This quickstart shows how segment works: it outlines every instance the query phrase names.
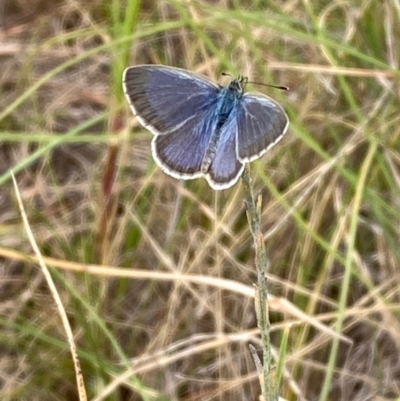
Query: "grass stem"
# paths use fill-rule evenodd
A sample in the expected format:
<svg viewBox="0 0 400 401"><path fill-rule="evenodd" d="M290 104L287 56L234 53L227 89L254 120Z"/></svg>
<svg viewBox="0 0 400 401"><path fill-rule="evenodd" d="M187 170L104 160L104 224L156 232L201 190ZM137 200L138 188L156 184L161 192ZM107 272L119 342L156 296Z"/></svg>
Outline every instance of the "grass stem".
<svg viewBox="0 0 400 401"><path fill-rule="evenodd" d="M260 382L263 396L266 401L278 401L278 391L274 374L273 374L271 353L269 313L268 308L266 273L267 265L267 255L263 235L261 231L261 195L255 199L251 186L250 167L246 163L242 178L245 196L246 211L250 229L253 237L256 255L257 282L256 289L255 305L257 321L261 334L263 353L263 362L262 373L260 376Z"/></svg>

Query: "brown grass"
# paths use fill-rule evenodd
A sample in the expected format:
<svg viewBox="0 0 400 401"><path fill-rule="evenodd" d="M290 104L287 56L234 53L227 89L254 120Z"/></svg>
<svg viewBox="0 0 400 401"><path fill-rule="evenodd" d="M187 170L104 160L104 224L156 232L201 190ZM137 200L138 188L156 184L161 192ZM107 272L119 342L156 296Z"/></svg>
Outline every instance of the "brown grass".
<svg viewBox="0 0 400 401"><path fill-rule="evenodd" d="M245 214L241 184L217 194L201 179L183 184L163 174L150 159L150 134L144 132L132 117L110 72L124 50L114 34L108 2L16 0L4 3L0 34L0 266L1 270L0 399L5 400L76 400L77 394L74 372L64 329L23 227L9 173L13 168L34 237L57 286L76 341L88 395L91 400L177 399L182 400L213 399L256 400L261 392L248 344L260 345L253 304L254 252ZM299 2L235 2L142 2L137 23L138 36L124 43L131 51L131 63L163 63L191 69L221 81L220 71L241 72L254 80L290 86L290 93L267 92L281 102L292 118L290 129L284 140L259 161L252 164L255 190L263 193L263 226L269 259L273 350L277 355L285 328L290 332L280 396L288 400L321 400L333 340L340 337L333 378L329 385L329 400L398 400L400 395L400 245L400 175L398 62L400 16L396 2L314 2L311 10ZM107 190L115 202L105 215L105 174L110 145L116 148L116 176ZM347 269L351 271L342 330L337 334L334 327L340 317L340 301ZM75 135L73 130L97 116L98 120Z"/></svg>

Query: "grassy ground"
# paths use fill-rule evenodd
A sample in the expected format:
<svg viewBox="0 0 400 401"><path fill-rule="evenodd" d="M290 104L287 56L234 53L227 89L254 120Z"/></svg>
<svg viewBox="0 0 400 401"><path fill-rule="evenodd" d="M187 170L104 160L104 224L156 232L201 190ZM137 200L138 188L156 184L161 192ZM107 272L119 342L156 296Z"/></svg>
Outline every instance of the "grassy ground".
<svg viewBox="0 0 400 401"><path fill-rule="evenodd" d="M261 391L248 344L261 348L253 304L255 275L253 242L246 221L241 183L223 192L212 191L203 179L180 183L157 169L150 155L151 135L138 126L122 94L121 75L125 66L142 63L160 63L191 69L226 84L222 71L249 76L250 80L290 86L289 92L257 87L283 104L292 122L284 140L251 166L254 189L263 195L262 226L268 251L273 346L276 356L287 335L280 395L285 400L400 400L400 139L399 94L400 4L398 0L301 1L297 0L136 1L15 0L2 3L0 18L0 265L1 271L0 400L77 400L77 387L68 341L52 296L35 259L21 219L10 174L13 168L33 235L54 280L74 334L88 397L92 400L257 400Z"/></svg>

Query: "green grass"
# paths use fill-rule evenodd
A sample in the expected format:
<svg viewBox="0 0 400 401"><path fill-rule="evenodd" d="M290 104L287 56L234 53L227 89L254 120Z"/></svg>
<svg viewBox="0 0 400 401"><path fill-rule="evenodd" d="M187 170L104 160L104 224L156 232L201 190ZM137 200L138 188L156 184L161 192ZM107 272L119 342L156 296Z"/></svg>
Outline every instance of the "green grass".
<svg viewBox="0 0 400 401"><path fill-rule="evenodd" d="M251 167L255 192L263 195L262 226L269 258L268 284L271 297L271 337L281 382L279 394L285 400L394 400L399 398L400 308L400 145L398 81L399 77L400 17L397 2L357 1L342 2L220 1L166 1L32 2L28 9L22 0L6 4L1 35L0 160L0 252L2 271L0 400L77 400L75 373L64 328L23 227L10 175L14 171L34 237L55 281L75 337L89 400L258 399L260 386L248 343L260 350L260 338L255 320L253 284L256 280L253 241L247 225L242 184L221 192L212 191L203 179L181 183L165 175L150 158L151 134L139 127L123 98L121 76L125 66L143 63L160 63L190 69L225 84L221 71L248 76L251 81L290 86L289 93L250 84L248 89L262 91L280 102L291 118L290 128L284 139Z"/></svg>

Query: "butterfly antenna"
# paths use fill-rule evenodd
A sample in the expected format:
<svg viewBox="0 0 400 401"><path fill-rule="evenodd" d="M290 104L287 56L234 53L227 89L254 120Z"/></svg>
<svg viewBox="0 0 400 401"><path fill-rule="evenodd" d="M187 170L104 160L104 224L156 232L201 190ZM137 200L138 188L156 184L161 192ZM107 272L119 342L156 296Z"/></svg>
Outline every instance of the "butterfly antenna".
<svg viewBox="0 0 400 401"><path fill-rule="evenodd" d="M249 82L248 77L241 76L240 75L238 79L244 84L245 87L248 84L253 84L267 87L271 87L277 89L286 91L290 90L289 87L285 86L280 86L276 85L268 84L257 82L250 81ZM228 76L232 78L234 77L229 73L223 72L220 74L223 76Z"/></svg>
<svg viewBox="0 0 400 401"><path fill-rule="evenodd" d="M285 90L285 91L290 90L289 87L285 86L280 86L268 84L256 82L248 82L248 83L262 86L276 88L276 89Z"/></svg>

